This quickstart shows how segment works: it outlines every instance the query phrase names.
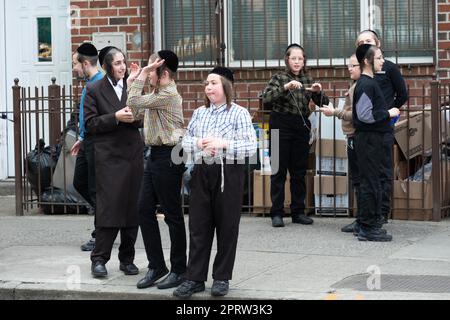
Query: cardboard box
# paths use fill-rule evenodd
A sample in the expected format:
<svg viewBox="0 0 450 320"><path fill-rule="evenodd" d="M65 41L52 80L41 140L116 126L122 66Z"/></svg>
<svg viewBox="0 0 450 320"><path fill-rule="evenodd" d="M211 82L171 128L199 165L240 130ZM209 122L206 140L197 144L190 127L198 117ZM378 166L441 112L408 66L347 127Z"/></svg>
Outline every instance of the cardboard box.
<svg viewBox="0 0 450 320"><path fill-rule="evenodd" d="M323 175L314 177L314 183L315 205L316 209L315 211L316 215L326 215L349 216L348 176L334 176Z"/></svg>
<svg viewBox="0 0 450 320"><path fill-rule="evenodd" d="M346 140L319 139L316 143L315 148L316 162L318 157L328 157L347 158Z"/></svg>
<svg viewBox="0 0 450 320"><path fill-rule="evenodd" d="M320 157L322 158L317 157L316 162L316 175L320 174L325 175L333 175L346 176L348 172L348 159L346 158Z"/></svg>
<svg viewBox="0 0 450 320"><path fill-rule="evenodd" d="M430 151L431 147L431 115L430 111L420 112L410 112L409 117L409 121L406 119L401 120L396 123L394 128L395 138L406 159L410 159L414 157Z"/></svg>
<svg viewBox="0 0 450 320"><path fill-rule="evenodd" d="M432 188L431 181L425 182L409 182L409 187L407 182L399 180L394 180L393 195L393 204L392 215L393 219L406 220L411 220L428 221L432 220Z"/></svg>
<svg viewBox="0 0 450 320"><path fill-rule="evenodd" d="M261 170L254 170L253 173L253 213L270 213L270 209L272 205L270 193L271 175L261 174ZM284 205L286 213L290 211L291 196L290 189L290 177L288 172L286 179L285 188L285 198Z"/></svg>
<svg viewBox="0 0 450 320"><path fill-rule="evenodd" d="M348 163L346 145L346 140L319 139L321 140L316 141L315 150L315 155L316 157L315 162L316 174L333 175L347 175L348 171Z"/></svg>
<svg viewBox="0 0 450 320"><path fill-rule="evenodd" d="M261 175L261 173L258 169L253 172L253 213L260 214L270 213L270 209L272 205L270 193L270 175ZM306 182L306 195L305 202L306 210L315 208L314 207L314 203L313 182L314 174L313 170L308 170L305 178ZM290 187L290 177L288 172L285 185L285 202L284 200L285 213L290 213L291 196Z"/></svg>
<svg viewBox="0 0 450 320"><path fill-rule="evenodd" d="M433 196L432 179L431 178L427 181L423 182L413 181L394 180L392 211L393 219L406 220L412 220L427 221L432 220ZM450 162L443 161L441 164L441 205L444 206L448 205L450 200Z"/></svg>

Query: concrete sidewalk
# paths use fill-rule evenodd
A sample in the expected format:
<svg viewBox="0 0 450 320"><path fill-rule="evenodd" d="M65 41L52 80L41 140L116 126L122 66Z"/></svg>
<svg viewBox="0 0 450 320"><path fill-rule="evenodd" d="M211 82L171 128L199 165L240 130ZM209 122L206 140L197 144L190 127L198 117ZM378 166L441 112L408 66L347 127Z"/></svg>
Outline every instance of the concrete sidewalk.
<svg viewBox="0 0 450 320"><path fill-rule="evenodd" d="M238 247L233 279L230 283L230 292L226 299L244 299L248 300L271 299L450 299L450 220L439 223L392 221L385 228L395 237L392 243L359 242L353 235L340 232L340 227L352 221L345 218L316 218L313 226L294 225L286 218L286 228L271 228L270 218L263 218L242 216ZM141 269L138 276L125 276L118 270L117 245L115 245L111 260L107 265L109 276L104 280L92 279L90 272L89 252L80 252L79 246L90 237L94 217L73 215L59 216L45 216L34 212L23 217L14 217L14 196L0 196L0 299L173 299L173 289L159 290L155 287L141 290L136 288L136 283L146 272L147 263L142 240L139 234L135 263ZM169 256L168 229L164 222L160 221L161 231L166 260ZM210 269L206 292L194 295L192 299L214 299L209 295L212 282Z"/></svg>

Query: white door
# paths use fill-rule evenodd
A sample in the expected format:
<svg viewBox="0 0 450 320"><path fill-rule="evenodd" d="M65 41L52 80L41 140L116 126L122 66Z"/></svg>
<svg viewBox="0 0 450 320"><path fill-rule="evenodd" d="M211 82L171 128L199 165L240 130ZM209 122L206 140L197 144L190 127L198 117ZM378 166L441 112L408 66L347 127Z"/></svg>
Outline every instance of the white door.
<svg viewBox="0 0 450 320"><path fill-rule="evenodd" d="M6 109L12 112L12 93L11 88L14 84L14 79L18 77L20 87L32 87L31 91L34 96L34 87L46 87L51 84L51 78L56 77L56 84L69 86L72 80L71 63L71 37L69 9L71 0L1 0L4 7L4 22L6 45L5 55L6 59L6 86L7 92ZM12 123L7 122L7 176L14 176L14 140ZM1 157L2 164L5 160L3 151ZM48 131L45 136L48 144ZM36 137L31 138L33 145ZM33 126L30 132L34 132Z"/></svg>

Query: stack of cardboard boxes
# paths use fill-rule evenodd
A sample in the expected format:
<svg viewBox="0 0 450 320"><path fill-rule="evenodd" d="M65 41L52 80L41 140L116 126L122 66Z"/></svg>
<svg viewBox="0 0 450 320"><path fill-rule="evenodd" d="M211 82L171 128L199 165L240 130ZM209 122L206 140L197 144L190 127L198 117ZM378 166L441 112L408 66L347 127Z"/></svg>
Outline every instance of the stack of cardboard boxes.
<svg viewBox="0 0 450 320"><path fill-rule="evenodd" d="M412 180L411 178L416 172L421 173L425 173L424 166L431 155L431 135L432 131L431 124L431 110L410 112L409 117L405 114L395 126L394 130L395 134L396 144L393 149L394 182L393 181L392 216L393 219L426 221L432 220L433 198L433 193L431 171L426 172L429 174L422 174L423 179ZM440 171L441 181L441 199L442 205L448 205L450 198L450 162L446 158L442 158ZM445 127L449 125L448 121L444 121L441 126L442 132L441 136L444 138L449 130Z"/></svg>
<svg viewBox="0 0 450 320"><path fill-rule="evenodd" d="M338 118L318 115L318 127L320 139L316 141L315 152L315 175L314 179L315 209L316 215L335 216L349 216L348 161L346 147L346 140L342 131L341 122Z"/></svg>

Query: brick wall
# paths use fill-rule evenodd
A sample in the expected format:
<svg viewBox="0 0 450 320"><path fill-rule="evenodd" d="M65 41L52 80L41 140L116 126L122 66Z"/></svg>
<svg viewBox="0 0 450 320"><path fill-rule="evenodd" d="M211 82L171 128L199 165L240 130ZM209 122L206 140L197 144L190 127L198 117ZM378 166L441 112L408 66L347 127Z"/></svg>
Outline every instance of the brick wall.
<svg viewBox="0 0 450 320"><path fill-rule="evenodd" d="M129 61L144 62L148 59L153 35L148 36L148 25L152 18L147 16L148 10L148 0L80 0L72 1L70 5L80 7L80 15L79 28L72 28L72 41L73 51L81 42L92 40L92 32L115 32L122 31L127 32L127 51ZM402 66L401 71L407 82L410 94L410 105L421 105L430 103L429 99L423 98L430 95L429 83L436 72L439 79L450 82L450 55L449 51L450 45L450 0L439 0L438 20L439 52L438 68L422 65ZM271 76L279 70L273 69L265 70L235 70L236 83L235 88L237 102L254 110L258 109L259 105L257 98L266 85ZM207 76L207 71L186 71L180 70L176 78L180 92L184 99L184 107L186 119L190 117L194 109L203 103L204 94L202 82ZM310 74L314 80L320 82L328 95L342 96L351 83L347 69L343 66L333 68L310 68ZM143 32L144 43L140 48L136 48L130 39L136 31Z"/></svg>
<svg viewBox="0 0 450 320"><path fill-rule="evenodd" d="M147 1L143 0L79 0L70 2L72 10L79 10L79 17L72 19L72 46L73 52L83 41L92 41L92 34L95 32L126 32L127 36L127 53L129 61L139 62L148 58L149 37L147 32L148 28L148 9L146 6ZM142 32L144 42L139 46L133 44L132 37L137 32Z"/></svg>
<svg viewBox="0 0 450 320"><path fill-rule="evenodd" d="M438 23L437 22L438 42L438 63L437 74L439 79L446 83L450 83L450 75L449 71L450 65L450 51L449 53L450 45L450 0L438 0L438 13L437 17Z"/></svg>

